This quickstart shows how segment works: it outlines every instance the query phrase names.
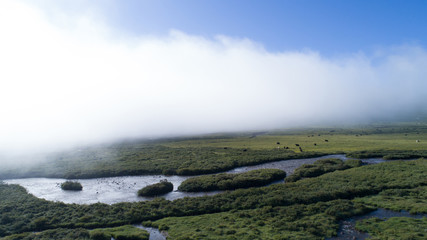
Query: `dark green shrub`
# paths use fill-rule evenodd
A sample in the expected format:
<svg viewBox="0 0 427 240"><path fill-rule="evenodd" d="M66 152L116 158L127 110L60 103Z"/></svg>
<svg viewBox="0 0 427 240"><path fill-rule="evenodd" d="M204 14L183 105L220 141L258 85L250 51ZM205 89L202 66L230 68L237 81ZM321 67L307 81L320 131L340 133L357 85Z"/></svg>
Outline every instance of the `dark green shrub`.
<svg viewBox="0 0 427 240"><path fill-rule="evenodd" d="M205 191L226 190L232 190L240 188L244 188L264 186L265 185L275 181L281 180L286 176L286 172L278 169L259 169L242 173L234 174L229 174L225 173L219 174L194 177L186 180L180 185L178 189L182 191L191 192Z"/></svg>
<svg viewBox="0 0 427 240"><path fill-rule="evenodd" d="M294 173L286 178L286 182L294 182L303 178L310 178L319 176L326 173L331 172L338 170L343 170L355 167L358 167L362 165L362 160L348 160L344 162L339 159L322 159L317 161L312 164L304 164L295 170Z"/></svg>
<svg viewBox="0 0 427 240"><path fill-rule="evenodd" d="M149 234L146 230L140 229L130 225L125 225L125 226L110 228L105 228L95 229L90 232L90 235L91 239L98 240L108 240L112 237L117 240L148 240L149 238Z"/></svg>
<svg viewBox="0 0 427 240"><path fill-rule="evenodd" d="M61 184L61 189L66 190L77 191L81 191L83 187L82 186L79 182L71 181L67 181Z"/></svg>
<svg viewBox="0 0 427 240"><path fill-rule="evenodd" d="M92 230L94 231L90 232L90 238L94 240L110 240L111 238L111 236L101 231L97 230Z"/></svg>
<svg viewBox="0 0 427 240"><path fill-rule="evenodd" d="M150 185L143 188L138 191L138 196L155 196L165 194L169 192L173 191L173 184L167 181L167 180L163 180L159 183Z"/></svg>
<svg viewBox="0 0 427 240"><path fill-rule="evenodd" d="M355 167L359 167L362 166L363 162L361 160L357 159L349 159L351 160L347 160L343 163L346 165L350 167L351 168Z"/></svg>

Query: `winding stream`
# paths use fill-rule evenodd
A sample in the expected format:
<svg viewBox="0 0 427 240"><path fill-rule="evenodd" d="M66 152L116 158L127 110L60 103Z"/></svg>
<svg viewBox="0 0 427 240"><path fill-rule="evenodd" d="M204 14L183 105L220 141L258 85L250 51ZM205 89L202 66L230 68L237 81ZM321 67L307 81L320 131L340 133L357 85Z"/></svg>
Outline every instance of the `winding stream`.
<svg viewBox="0 0 427 240"><path fill-rule="evenodd" d="M12 184L18 184L24 187L30 193L37 197L52 201L61 201L65 203L90 204L99 202L109 204L124 202L144 201L154 199L146 197L138 197L136 193L140 189L144 187L158 182L163 179L166 179L174 184L174 191L162 196L168 200L173 200L185 197L194 197L218 194L223 191L204 192L194 193L181 192L177 190L178 186L185 180L193 176L175 176L153 175L146 175L144 176L132 176L86 179L75 179L83 185L83 190L75 192L71 191L64 191L60 188L60 184L67 180L56 178L40 178L14 179L4 180L5 183ZM343 155L327 155L322 157L278 161L251 166L240 167L227 171L227 173L240 173L252 170L269 168L280 169L291 175L295 169L304 164L310 164L320 159L333 158L344 160L350 159ZM330 240L359 239L364 239L368 235L358 232L354 229L355 222L360 219L376 216L381 218L385 214L391 215L388 210L380 209L367 215L351 218L342 222L338 236ZM150 240L163 240L167 238L158 229L154 228L145 227L141 225L135 225L136 227L147 230L150 234ZM363 162L367 164L375 164L386 160L375 158L370 159L364 159ZM284 181L278 181L277 183Z"/></svg>
<svg viewBox="0 0 427 240"><path fill-rule="evenodd" d="M4 180L5 183L12 184L18 184L27 189L27 191L37 197L52 201L61 201L65 203L90 204L99 202L109 204L124 202L144 201L154 199L147 197L138 197L136 193L140 189L144 187L158 182L163 179L166 179L174 185L174 191L162 196L168 200L173 200L186 197L194 197L218 194L223 191L203 192L193 193L181 192L177 190L178 186L185 180L192 176L175 176L153 175L145 175L143 176L131 176L85 179L75 179L81 183L83 187L83 191L64 191L60 188L60 184L66 181L66 179L54 178L38 178L16 179ZM320 159L331 158L348 159L343 155L328 155L322 157L279 161L250 166L236 168L226 172L229 173L241 173L256 169L271 168L284 170L289 176L295 169L303 164L310 164ZM381 161L378 159L372 159L367 162Z"/></svg>

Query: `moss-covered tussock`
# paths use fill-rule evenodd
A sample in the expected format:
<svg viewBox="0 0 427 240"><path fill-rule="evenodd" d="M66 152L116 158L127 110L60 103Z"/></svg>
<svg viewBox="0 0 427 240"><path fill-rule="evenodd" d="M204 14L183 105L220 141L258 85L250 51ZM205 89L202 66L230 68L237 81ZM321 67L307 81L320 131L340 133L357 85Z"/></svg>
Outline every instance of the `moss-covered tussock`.
<svg viewBox="0 0 427 240"><path fill-rule="evenodd" d="M240 188L256 187L265 185L278 180L282 180L286 176L286 172L276 169L260 169L258 170L254 170L242 173L230 174L232 173L225 173L210 175L201 176L190 178L184 181L178 188L180 191L193 192L205 191L226 190L232 190Z"/></svg>
<svg viewBox="0 0 427 240"><path fill-rule="evenodd" d="M371 237L370 239L376 240L385 239L404 239L419 240L423 240L427 239L427 218L417 219L405 217L394 217L386 220L374 217L369 219L363 220L357 223L356 228L361 231L369 233Z"/></svg>
<svg viewBox="0 0 427 240"><path fill-rule="evenodd" d="M130 225L126 225L118 227L110 228L101 228L89 230L82 228L72 229L60 228L42 231L34 233L33 232L29 232L11 235L1 239L3 240L53 240L51 239L60 240L71 240L69 239L78 240L110 240L112 237L117 240L149 240L149 234L147 231L135 227Z"/></svg>
<svg viewBox="0 0 427 240"><path fill-rule="evenodd" d="M171 239L237 239L242 240L265 239L296 239L319 240L334 236L339 227L338 220L344 218L356 215L364 214L373 210L373 209L361 204L356 204L349 200L336 200L328 202L321 202L308 205L298 204L290 206L281 207L274 207L268 206L261 208L246 210L241 210L219 213L200 215L202 216L174 217L166 218L153 222L143 222L144 225L167 229L169 235Z"/></svg>
<svg viewBox="0 0 427 240"><path fill-rule="evenodd" d="M354 167L358 167L362 165L362 160L351 160L343 161L339 159L322 159L317 161L312 164L304 164L296 169L292 175L290 175L286 178L286 182L294 182L303 178L307 178L316 177L326 173L331 172L338 170L342 170L347 169Z"/></svg>
<svg viewBox="0 0 427 240"><path fill-rule="evenodd" d="M427 158L427 150L384 150L378 149L380 150L368 150L351 152L347 154L347 156L355 158L365 159L370 158L382 158L386 160L408 159Z"/></svg>
<svg viewBox="0 0 427 240"><path fill-rule="evenodd" d="M149 185L143 188L138 191L138 196L156 196L165 194L169 192L173 191L173 184L167 181L168 180L163 180L160 182L155 184Z"/></svg>
<svg viewBox="0 0 427 240"><path fill-rule="evenodd" d="M61 184L61 189L65 190L74 191L81 191L83 188L81 184L81 183L74 181L67 181Z"/></svg>
<svg viewBox="0 0 427 240"><path fill-rule="evenodd" d="M98 240L110 240L112 236L115 240L148 240L149 238L149 233L146 231L135 227L130 225L126 225L124 226L112 228L105 228L95 229L90 231L90 235L91 239Z"/></svg>

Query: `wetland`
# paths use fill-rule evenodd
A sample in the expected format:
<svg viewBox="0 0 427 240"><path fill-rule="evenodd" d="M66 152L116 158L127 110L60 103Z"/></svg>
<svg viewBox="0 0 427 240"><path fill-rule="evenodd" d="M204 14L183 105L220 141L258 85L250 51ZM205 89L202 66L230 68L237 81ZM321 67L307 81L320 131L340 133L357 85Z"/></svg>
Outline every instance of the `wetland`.
<svg viewBox="0 0 427 240"><path fill-rule="evenodd" d="M0 236L6 239L66 239L71 235L75 239L95 239L94 235L104 233L111 237L117 232L126 236L138 235L142 238L149 237L139 228L158 229L171 239L322 239L340 236L344 221L369 214L369 218L355 220L355 229L376 239L413 237L411 239L424 239L425 220L412 218L427 213L427 161L421 157L426 157L427 128L425 124L407 124L366 126L362 128L309 129L255 133L224 134L137 142L133 141L97 146L50 155L48 161L40 165L17 169L0 169L0 177L5 180L0 185ZM223 173L242 173L257 169L279 169L285 171L289 178L301 166L305 169L291 182L281 181L265 186L225 191L186 193L196 195L176 196L183 193L176 188L185 180L199 175ZM160 197L148 198L137 197L137 191L145 186L159 182L164 179L172 183L175 190ZM77 180L84 186L82 191L62 191L59 185L67 179ZM397 212L405 211L412 215L384 219L372 217L375 212L390 210ZM344 165L353 159L361 159L363 164ZM316 174L305 175L308 169ZM127 225L132 226L121 229L112 229ZM389 161L385 159L415 159ZM330 158L342 160L329 161ZM400 231L388 231L392 228Z"/></svg>

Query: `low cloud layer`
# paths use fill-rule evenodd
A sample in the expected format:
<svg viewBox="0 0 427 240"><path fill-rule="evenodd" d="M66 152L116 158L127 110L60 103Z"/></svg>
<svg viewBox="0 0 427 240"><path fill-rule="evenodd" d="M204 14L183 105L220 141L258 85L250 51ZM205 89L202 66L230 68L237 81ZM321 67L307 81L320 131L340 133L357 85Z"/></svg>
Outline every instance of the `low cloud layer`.
<svg viewBox="0 0 427 240"><path fill-rule="evenodd" d="M350 56L326 58L311 50L300 51L268 52L260 44L247 39L237 39L221 35L211 39L172 30L168 36L127 36L108 26L96 17L85 15L74 16L57 14L49 17L38 8L15 1L0 1L0 104L2 113L0 119L0 152L42 151L77 144L94 143L129 137L154 137L158 136L291 127L315 124L332 124L350 122L360 122L381 118L396 117L426 109L427 95L427 51L423 47L410 45L384 48L372 53L356 53Z"/></svg>

